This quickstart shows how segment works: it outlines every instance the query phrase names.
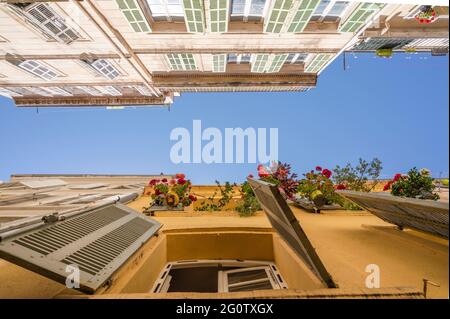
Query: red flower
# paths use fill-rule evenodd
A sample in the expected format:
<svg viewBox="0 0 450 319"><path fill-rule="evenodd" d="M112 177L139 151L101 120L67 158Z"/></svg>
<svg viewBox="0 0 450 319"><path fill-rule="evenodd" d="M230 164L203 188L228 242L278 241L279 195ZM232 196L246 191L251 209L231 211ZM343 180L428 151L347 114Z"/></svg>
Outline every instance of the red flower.
<svg viewBox="0 0 450 319"><path fill-rule="evenodd" d="M331 177L332 173L330 170L326 169L325 168L322 172L322 175L326 176L325 177L329 179Z"/></svg>
<svg viewBox="0 0 450 319"><path fill-rule="evenodd" d="M394 182L398 181L402 176L399 172L397 175L396 173L393 179Z"/></svg>
<svg viewBox="0 0 450 319"><path fill-rule="evenodd" d="M177 182L179 185L184 185L186 182L187 181L183 178L179 178Z"/></svg>
<svg viewBox="0 0 450 319"><path fill-rule="evenodd" d="M394 181L389 181L388 183L384 185L383 190L385 191L389 190L393 182Z"/></svg>
<svg viewBox="0 0 450 319"><path fill-rule="evenodd" d="M156 183L156 181L157 180L153 179L149 182L149 186L154 186Z"/></svg>
<svg viewBox="0 0 450 319"><path fill-rule="evenodd" d="M342 184L338 184L337 186L336 184L336 190L345 190L346 188L346 186Z"/></svg>
<svg viewBox="0 0 450 319"><path fill-rule="evenodd" d="M168 179L167 181L167 178L163 178L162 181L163 183L167 183Z"/></svg>
<svg viewBox="0 0 450 319"><path fill-rule="evenodd" d="M316 171L322 171L322 167L320 166L316 166L315 170L316 168Z"/></svg>
<svg viewBox="0 0 450 319"><path fill-rule="evenodd" d="M180 174L176 174L175 178L178 179L185 179L185 174L178 173Z"/></svg>
<svg viewBox="0 0 450 319"><path fill-rule="evenodd" d="M251 174L249 174L248 177L249 178L253 179L255 177Z"/></svg>
<svg viewBox="0 0 450 319"><path fill-rule="evenodd" d="M160 190L159 189L155 189L155 195L157 196L161 194L162 194Z"/></svg>
<svg viewBox="0 0 450 319"><path fill-rule="evenodd" d="M189 199L192 201L196 201L197 199L197 197L193 195L189 195Z"/></svg>

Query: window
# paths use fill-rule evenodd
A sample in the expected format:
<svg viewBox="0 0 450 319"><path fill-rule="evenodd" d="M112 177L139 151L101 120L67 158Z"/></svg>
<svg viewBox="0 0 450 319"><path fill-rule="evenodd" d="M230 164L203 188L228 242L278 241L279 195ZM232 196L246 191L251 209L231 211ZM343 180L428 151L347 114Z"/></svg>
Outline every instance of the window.
<svg viewBox="0 0 450 319"><path fill-rule="evenodd" d="M168 60L171 70L178 71L192 71L197 70L195 60L192 54L167 54L166 56Z"/></svg>
<svg viewBox="0 0 450 319"><path fill-rule="evenodd" d="M186 25L189 32L204 32L204 20L203 1L199 0L183 0L185 14L186 20Z"/></svg>
<svg viewBox="0 0 450 319"><path fill-rule="evenodd" d="M75 30L67 25L64 18L54 11L48 3L39 2L41 3L29 4L11 4L10 7L23 18L29 21L32 25L51 37L60 42L68 44L81 38L80 34Z"/></svg>
<svg viewBox="0 0 450 319"><path fill-rule="evenodd" d="M0 87L0 95L3 95L9 97L13 97L22 96L22 94L20 94L12 90L5 88Z"/></svg>
<svg viewBox="0 0 450 319"><path fill-rule="evenodd" d="M273 7L269 14L269 18L265 26L265 32L280 33L285 22L292 5L293 1L291 0L275 0Z"/></svg>
<svg viewBox="0 0 450 319"><path fill-rule="evenodd" d="M213 60L213 64L212 71L215 72L225 72L226 68L227 55L225 54L216 54L212 56Z"/></svg>
<svg viewBox="0 0 450 319"><path fill-rule="evenodd" d="M252 291L266 289L286 289L287 285L278 270L275 264L270 262L237 260L190 260L188 261L177 261L169 263L163 268L158 279L154 284L152 292L159 293L186 292L210 293L225 292Z"/></svg>
<svg viewBox="0 0 450 319"><path fill-rule="evenodd" d="M308 54L304 53L292 53L290 54L289 54L285 62L285 63L294 64L303 64L308 56Z"/></svg>
<svg viewBox="0 0 450 319"><path fill-rule="evenodd" d="M81 90L88 94L95 96L101 95L101 93L99 91L92 87L86 86L76 86L76 88Z"/></svg>
<svg viewBox="0 0 450 319"><path fill-rule="evenodd" d="M120 73L112 63L107 60L103 59L98 59L93 61L90 65L101 74L105 77L111 80L112 80L119 76L121 74Z"/></svg>
<svg viewBox="0 0 450 319"><path fill-rule="evenodd" d="M148 96L152 96L153 94L148 88L147 86L143 85L136 85L132 87L135 88L141 95Z"/></svg>
<svg viewBox="0 0 450 319"><path fill-rule="evenodd" d="M210 20L210 32L227 32L228 28L229 4L229 0L210 0L210 5L209 14Z"/></svg>
<svg viewBox="0 0 450 319"><path fill-rule="evenodd" d="M99 90L102 94L107 95L117 96L121 96L122 94L118 89L113 86L95 86L95 89Z"/></svg>
<svg viewBox="0 0 450 319"><path fill-rule="evenodd" d="M73 95L69 92L65 90L58 87L41 87L41 89L46 91L50 93L52 95L72 96Z"/></svg>
<svg viewBox="0 0 450 319"><path fill-rule="evenodd" d="M384 6L384 4L372 3L360 3L357 8L353 11L349 17L339 28L339 32L355 32L357 31L366 24L368 20L381 10Z"/></svg>
<svg viewBox="0 0 450 319"><path fill-rule="evenodd" d="M228 54L227 61L227 63L243 64L247 64L250 63L251 59L251 54Z"/></svg>
<svg viewBox="0 0 450 319"><path fill-rule="evenodd" d="M321 0L302 0L300 5L297 10L294 16L288 29L288 32L303 32L303 31L310 20L312 16L319 4Z"/></svg>
<svg viewBox="0 0 450 319"><path fill-rule="evenodd" d="M129 23L132 28L135 32L150 32L151 29L139 5L136 0L116 0L117 5Z"/></svg>
<svg viewBox="0 0 450 319"><path fill-rule="evenodd" d="M49 81L55 78L58 74L45 65L39 61L35 60L26 60L24 61L19 63L18 66L26 71L35 75L45 80Z"/></svg>
<svg viewBox="0 0 450 319"><path fill-rule="evenodd" d="M266 6L268 5L269 1L263 0L232 0L231 13L231 20L242 20L246 21L251 20L261 20L266 10Z"/></svg>
<svg viewBox="0 0 450 319"><path fill-rule="evenodd" d="M330 54L317 54L307 65L304 72L308 72L315 73L319 72L332 57L334 55Z"/></svg>
<svg viewBox="0 0 450 319"><path fill-rule="evenodd" d="M324 22L334 22L338 21L345 11L349 4L349 2L344 1L340 1L322 0L317 7L313 14L311 18L312 21Z"/></svg>
<svg viewBox="0 0 450 319"><path fill-rule="evenodd" d="M182 0L146 0L152 14L153 19L156 21L184 21L184 8L183 10Z"/></svg>
<svg viewBox="0 0 450 319"><path fill-rule="evenodd" d="M32 95L50 96L52 95L47 91L42 89L43 88L33 87L24 87L27 91L31 92Z"/></svg>
<svg viewBox="0 0 450 319"><path fill-rule="evenodd" d="M251 72L255 72L260 73L265 72L267 63L269 59L269 54L257 54L252 56L252 61Z"/></svg>
<svg viewBox="0 0 450 319"><path fill-rule="evenodd" d="M279 72L282 67L284 64L288 56L288 54L279 54L273 56L272 60L267 68L266 72L272 73L275 72Z"/></svg>
<svg viewBox="0 0 450 319"><path fill-rule="evenodd" d="M275 277L268 266L261 267L253 267L233 270L225 271L221 271L219 274L221 291L226 292L239 292L243 291L266 290L281 289L280 285L276 281Z"/></svg>

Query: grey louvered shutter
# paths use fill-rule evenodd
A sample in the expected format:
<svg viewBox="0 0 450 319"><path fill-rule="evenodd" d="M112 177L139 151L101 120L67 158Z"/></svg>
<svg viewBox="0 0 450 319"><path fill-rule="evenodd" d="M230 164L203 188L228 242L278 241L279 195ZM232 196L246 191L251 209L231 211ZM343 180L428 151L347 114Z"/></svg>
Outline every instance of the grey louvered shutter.
<svg viewBox="0 0 450 319"><path fill-rule="evenodd" d="M353 202L386 222L402 227L407 227L425 232L449 239L449 206L448 202L440 202L436 201L411 198L396 197L385 193L367 193L341 190L337 192L342 196Z"/></svg>
<svg viewBox="0 0 450 319"><path fill-rule="evenodd" d="M316 276L320 280L329 288L336 288L337 286L323 264L295 216L280 193L277 186L263 181L258 181L248 177L248 181L254 192L258 201L265 212L272 226L289 246L290 246L305 264Z"/></svg>
<svg viewBox="0 0 450 319"><path fill-rule="evenodd" d="M48 224L42 223L38 228L7 237L0 233L3 239L0 243L0 257L37 273L64 284L67 277L66 266L76 264L80 270L80 290L87 293L94 293L98 288L102 287L115 271L125 263L131 255L137 251L142 245L159 230L161 224L156 221L121 204L117 203L91 209L75 216Z"/></svg>

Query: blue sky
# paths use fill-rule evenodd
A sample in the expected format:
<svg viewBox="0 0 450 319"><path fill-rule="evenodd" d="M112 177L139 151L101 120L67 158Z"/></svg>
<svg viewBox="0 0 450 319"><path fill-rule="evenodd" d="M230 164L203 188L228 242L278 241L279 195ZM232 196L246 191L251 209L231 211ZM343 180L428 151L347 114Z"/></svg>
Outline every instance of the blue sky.
<svg viewBox="0 0 450 319"><path fill-rule="evenodd" d="M344 71L342 55L319 76L317 88L305 93L210 93L184 94L178 98L171 109L81 110L47 109L17 109L10 100L0 96L0 180L6 181L13 173L85 173L134 174L185 173L196 184L212 183L216 180L241 182L250 173L255 173L256 164L172 164L169 157L170 149L174 143L168 138L172 129L178 127L192 128L193 119L201 119L203 127L216 127L222 130L227 127L279 128L279 157L281 161L291 163L295 171L300 174L318 165L332 169L336 164L355 163L359 157L367 159L377 157L383 161L383 178L398 172L405 172L413 166L430 168L434 176L448 175L449 159L449 128L448 57L432 57L428 54L398 54L391 59L375 58L373 54L360 54L355 57L347 53L348 69Z"/></svg>

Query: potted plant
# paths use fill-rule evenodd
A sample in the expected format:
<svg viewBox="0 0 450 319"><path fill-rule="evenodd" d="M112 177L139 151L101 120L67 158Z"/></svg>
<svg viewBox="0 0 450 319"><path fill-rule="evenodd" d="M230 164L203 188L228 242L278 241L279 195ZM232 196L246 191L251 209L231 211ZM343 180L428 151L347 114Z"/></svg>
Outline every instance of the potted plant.
<svg viewBox="0 0 450 319"><path fill-rule="evenodd" d="M186 207L192 204L192 202L197 200L196 196L190 194L191 184L190 180L186 180L184 174L176 174L175 178L168 180L167 178L151 180L147 188L147 193L150 193L151 199L150 206L143 212L152 214L154 211L171 210L175 210L182 211Z"/></svg>
<svg viewBox="0 0 450 319"><path fill-rule="evenodd" d="M291 165L286 163L276 162L272 162L270 166L266 167L260 164L257 168L258 172L258 175L261 180L278 186L278 188L283 197L289 200L294 200L298 183L297 178L297 174L291 172Z"/></svg>
<svg viewBox="0 0 450 319"><path fill-rule="evenodd" d="M305 178L299 181L297 189L296 188L297 194L295 202L296 205L309 210L314 210L317 214L323 209L338 209L341 207L336 204L338 196L335 192L335 187L331 179L332 173L329 169L324 169L318 165L314 170L304 174Z"/></svg>
<svg viewBox="0 0 450 319"><path fill-rule="evenodd" d="M431 23L435 21L436 13L432 6L428 5L423 5L425 6L421 6L419 13L415 16L415 19L421 24L427 24Z"/></svg>
<svg viewBox="0 0 450 319"><path fill-rule="evenodd" d="M435 186L433 182L434 180L431 176L429 169L421 169L420 171L415 167L409 170L407 175L403 175L399 173L395 175L393 179L387 183L384 187L384 191L390 190L390 193L394 196L406 197L419 199L430 200L437 200L441 197L438 194L434 192Z"/></svg>
<svg viewBox="0 0 450 319"><path fill-rule="evenodd" d="M248 217L253 215L259 210L261 210L261 207L249 183L246 180L241 186L240 191L241 195L241 199L240 203L236 206L236 210L241 217ZM253 178L253 176L249 174L248 178Z"/></svg>

